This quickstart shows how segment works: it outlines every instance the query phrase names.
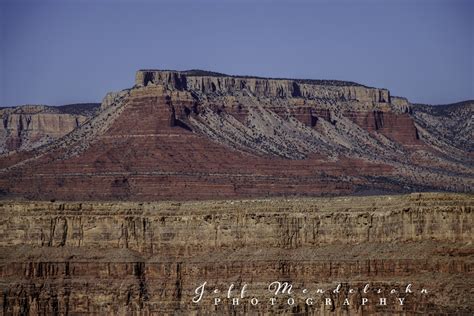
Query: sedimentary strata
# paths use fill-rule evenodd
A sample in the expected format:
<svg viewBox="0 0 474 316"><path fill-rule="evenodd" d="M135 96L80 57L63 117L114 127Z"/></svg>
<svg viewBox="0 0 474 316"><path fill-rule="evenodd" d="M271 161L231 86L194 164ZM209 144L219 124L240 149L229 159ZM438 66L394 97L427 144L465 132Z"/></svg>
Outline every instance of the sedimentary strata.
<svg viewBox="0 0 474 316"><path fill-rule="evenodd" d="M0 206L0 272L3 295L0 299L3 314L63 314L116 313L171 314L269 314L346 315L374 313L435 314L472 314L474 307L470 293L474 276L472 195L448 194L413 194L398 196L321 198L317 199L294 199L242 200L214 202L164 202L160 203L104 202L2 202ZM293 286L293 292L275 295L267 287L274 281L287 282ZM201 293L195 290L206 281L202 299L195 303L191 300ZM380 298L386 298L387 305L380 304ZM258 299L258 304L252 305L252 298ZM405 292L410 283L412 292ZM238 306L231 302L238 297ZM244 298L239 297L244 286Z"/></svg>
<svg viewBox="0 0 474 316"><path fill-rule="evenodd" d="M27 105L18 107L0 108L0 115L3 124L0 127L0 154L4 154L13 151L27 151L51 143L78 128L87 120L96 114L97 104L73 104L63 106L55 107L40 105Z"/></svg>
<svg viewBox="0 0 474 316"><path fill-rule="evenodd" d="M19 150L0 155L0 197L7 198L89 200L125 200L210 199L276 196L305 196L425 191L444 191L471 192L474 184L472 162L472 139L464 135L471 135L473 126L469 122L474 103L468 102L446 108L449 119L438 119L429 106L413 106L406 99L391 96L387 89L373 88L350 82L317 80L275 79L225 75L200 71L167 71L143 70L137 72L135 87L106 95L98 112L65 136L31 150Z"/></svg>

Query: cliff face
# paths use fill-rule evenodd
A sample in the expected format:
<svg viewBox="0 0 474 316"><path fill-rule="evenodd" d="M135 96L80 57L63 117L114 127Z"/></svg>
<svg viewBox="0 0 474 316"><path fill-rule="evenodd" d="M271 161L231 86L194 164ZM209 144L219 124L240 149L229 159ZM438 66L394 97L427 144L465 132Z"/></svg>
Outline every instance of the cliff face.
<svg viewBox="0 0 474 316"><path fill-rule="evenodd" d="M449 194L415 194L417 195L322 199L271 200L177 203L89 203L5 202L0 205L0 275L3 291L0 300L4 315L25 313L151 313L252 314L305 313L309 315L360 314L370 313L441 314L472 313L474 306L468 294L471 287L474 268L472 196ZM291 295L270 295L267 285L276 280L290 282L295 287ZM235 285L230 298L238 297L243 284L248 284L245 296L236 307L226 297L231 282ZM208 287L200 304L192 303L196 288L206 280ZM387 306L378 306L379 297L387 297ZM371 290L364 294L362 290L369 279ZM341 282L341 295L331 292ZM406 298L403 307L396 303L398 297ZM411 282L413 293L402 292ZM260 303L254 307L249 300L257 297ZM364 306L360 303L363 296L371 301ZM397 295L388 294L393 287L400 291ZM271 296L278 297L274 306L269 303ZM314 305L305 304L307 297L314 299ZM214 297L221 297L221 303L214 305ZM358 288L355 293L347 294L348 288ZM294 305L287 305L288 298L296 300ZM384 289L383 295L373 291L377 288ZM350 305L342 305L345 298L350 299ZM326 289L324 293L315 293L318 288ZM325 298L331 298L331 304L325 305ZM419 293L422 288L427 289L427 294ZM216 286L218 294L211 292Z"/></svg>
<svg viewBox="0 0 474 316"><path fill-rule="evenodd" d="M134 88L107 95L96 115L64 137L38 149L0 156L0 192L3 198L56 199L120 199L143 200L182 199L213 199L261 196L316 195L434 190L471 192L473 187L472 157L467 146L453 146L429 127L434 121L411 106L406 99L391 96L387 90L372 88L349 82L316 80L298 80L237 77L199 71L138 71ZM473 128L466 122L466 131Z"/></svg>
<svg viewBox="0 0 474 316"><path fill-rule="evenodd" d="M135 84L138 86L146 86L149 84L155 84L164 85L173 89L184 90L190 90L205 94L213 94L230 95L242 92L244 89L256 97L265 97L321 99L328 99L348 101L373 102L377 102L390 103L390 96L389 91L385 89L369 88L353 83L339 82L339 85L334 85L335 82L294 80L244 77L232 76L213 76L207 75L205 76L197 75L192 72L160 71L151 71L144 70L136 72Z"/></svg>
<svg viewBox="0 0 474 316"><path fill-rule="evenodd" d="M89 106L79 105L73 107L76 109L81 106L83 110L68 113L68 106L58 107L40 106L24 106L13 108L6 108L0 109L0 114L3 123L0 127L0 154L12 151L19 151L29 150L52 142L64 136L80 126L90 117L94 115L93 106Z"/></svg>

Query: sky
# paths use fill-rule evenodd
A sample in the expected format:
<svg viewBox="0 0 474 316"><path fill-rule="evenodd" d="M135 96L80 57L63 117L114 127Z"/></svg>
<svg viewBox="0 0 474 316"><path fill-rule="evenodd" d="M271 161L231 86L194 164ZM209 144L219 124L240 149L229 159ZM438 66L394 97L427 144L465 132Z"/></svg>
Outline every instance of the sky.
<svg viewBox="0 0 474 316"><path fill-rule="evenodd" d="M133 86L136 70L146 68L188 70L201 69L237 75L253 75L271 77L348 80L371 86L390 89L392 95L405 96L413 103L445 104L474 98L473 64L474 26L474 1L466 0L334 0L275 0L202 0L198 1L104 0L0 0L0 106L31 104L59 105L73 103L100 102L108 91L116 91Z"/></svg>

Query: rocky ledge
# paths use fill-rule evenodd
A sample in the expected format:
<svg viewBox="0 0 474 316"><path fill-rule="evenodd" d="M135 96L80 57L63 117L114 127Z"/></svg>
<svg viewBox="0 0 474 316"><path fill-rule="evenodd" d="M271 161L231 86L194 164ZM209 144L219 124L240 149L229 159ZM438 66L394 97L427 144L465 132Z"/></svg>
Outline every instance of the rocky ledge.
<svg viewBox="0 0 474 316"><path fill-rule="evenodd" d="M329 80L278 79L244 76L231 76L223 74L196 70L183 71L141 70L136 73L135 85L140 86L146 86L149 84L157 84L164 85L173 89L194 91L204 94L214 94L227 95L238 94L245 90L257 97L265 97L321 99L330 99L344 101L377 102L390 103L390 92L386 89L370 88L356 83L343 81Z"/></svg>

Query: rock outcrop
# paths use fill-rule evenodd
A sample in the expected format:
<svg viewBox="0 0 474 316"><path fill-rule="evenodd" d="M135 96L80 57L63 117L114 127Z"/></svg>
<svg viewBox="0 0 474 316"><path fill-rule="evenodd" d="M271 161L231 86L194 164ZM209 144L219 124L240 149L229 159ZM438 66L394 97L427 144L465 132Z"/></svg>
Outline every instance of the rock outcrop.
<svg viewBox="0 0 474 316"><path fill-rule="evenodd" d="M355 83L338 81L274 79L230 76L200 71L138 71L134 88L108 94L96 115L67 135L38 149L0 156L0 193L3 198L94 200L126 199L131 200L204 199L302 195L306 196L362 193L423 191L432 190L472 192L474 181L472 166L471 139L465 138L464 143L450 144L453 133L446 133L448 138L440 136L430 124L442 124L442 120L432 120L433 115L412 106L406 99L391 96L387 90L366 87ZM468 117L464 114L465 124L459 124L466 133L473 129ZM465 108L472 110L471 102Z"/></svg>
<svg viewBox="0 0 474 316"><path fill-rule="evenodd" d="M0 301L3 314L153 314L246 315L303 314L308 315L417 314L472 315L474 305L470 295L474 266L472 195L446 194L414 194L401 196L355 197L284 200L257 200L214 202L164 203L70 202L4 202L0 204L0 281L3 291ZM268 286L274 280L293 284L293 293L271 295ZM208 282L201 302L192 303L195 291L204 282ZM231 298L237 298L244 284L248 284L245 294L236 307L232 305ZM228 300L227 292L232 282L235 286ZM377 303L384 297L388 300L386 306ZM408 284L412 284L412 293L405 293ZM260 302L255 306L249 301L255 297ZM363 289L368 282L371 288L365 293ZM404 306L398 303L397 298L404 298ZM341 283L340 293L332 292ZM275 305L271 305L270 297L276 297ZM369 302L363 306L361 298L367 298ZM214 306L216 296L222 300ZM347 297L350 305L343 305ZM348 294L349 288L357 290ZM288 304L290 297L295 303ZM212 292L215 287L220 293Z"/></svg>
<svg viewBox="0 0 474 316"><path fill-rule="evenodd" d="M50 143L64 136L82 125L87 120L95 114L96 104L76 104L57 107L52 107L40 105L28 105L12 108L0 108L0 114L3 123L0 127L0 154L12 151L21 151L30 150Z"/></svg>
<svg viewBox="0 0 474 316"><path fill-rule="evenodd" d="M256 97L283 98L328 99L346 101L375 102L390 103L390 95L387 89L370 88L355 83L340 81L308 80L274 79L251 77L230 76L221 74L191 71L180 72L174 71L146 70L137 71L135 83L138 86L146 86L149 84L154 84L163 85L172 89L185 90L206 94L231 95L237 93L241 93L244 89Z"/></svg>

